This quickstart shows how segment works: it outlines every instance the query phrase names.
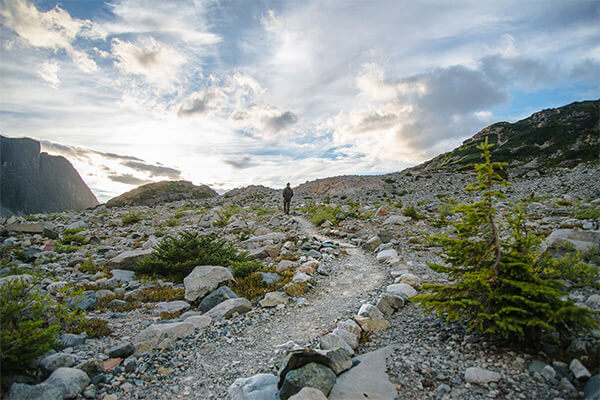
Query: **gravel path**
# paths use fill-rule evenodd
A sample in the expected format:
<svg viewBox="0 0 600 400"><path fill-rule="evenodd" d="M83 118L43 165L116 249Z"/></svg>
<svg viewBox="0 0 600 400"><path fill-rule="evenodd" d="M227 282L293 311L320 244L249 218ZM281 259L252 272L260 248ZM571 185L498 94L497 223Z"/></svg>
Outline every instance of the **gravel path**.
<svg viewBox="0 0 600 400"><path fill-rule="evenodd" d="M150 382L139 395L149 398L206 399L227 399L227 388L237 378L250 376L257 373L274 371L278 359L289 347L289 341L302 345L314 344L319 336L334 328L339 319L352 317L363 303L374 297L374 293L384 285L386 276L384 268L358 248L346 248L347 254L332 262L330 276L319 276L314 288L305 295L306 301L303 305L294 304L282 310L256 308L249 313L229 321L217 322L202 334L187 340L180 341L152 366L147 371ZM299 233L316 237L321 240L332 240L319 234L309 221L297 215ZM167 370L168 376L159 366Z"/></svg>

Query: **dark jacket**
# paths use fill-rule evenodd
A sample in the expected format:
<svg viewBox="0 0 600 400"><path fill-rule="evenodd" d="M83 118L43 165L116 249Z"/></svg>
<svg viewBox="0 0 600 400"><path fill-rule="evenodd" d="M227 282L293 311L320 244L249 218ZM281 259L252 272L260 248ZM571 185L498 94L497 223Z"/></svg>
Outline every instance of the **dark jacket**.
<svg viewBox="0 0 600 400"><path fill-rule="evenodd" d="M283 198L286 200L291 200L291 199L293 196L293 190L289 187L285 187L283 191Z"/></svg>

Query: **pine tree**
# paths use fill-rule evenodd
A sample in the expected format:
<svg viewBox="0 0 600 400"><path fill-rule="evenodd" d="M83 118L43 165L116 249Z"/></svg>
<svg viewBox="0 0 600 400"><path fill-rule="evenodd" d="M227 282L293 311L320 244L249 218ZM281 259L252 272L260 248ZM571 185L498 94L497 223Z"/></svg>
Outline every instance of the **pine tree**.
<svg viewBox="0 0 600 400"><path fill-rule="evenodd" d="M465 188L469 192L480 194L479 200L471 204L463 204L453 207L452 212L461 216L460 220L451 223L454 229L453 235L441 234L432 237L433 243L443 248L443 264L428 264L434 271L447 273L451 281L450 285L432 284L423 287L431 293L417 296L412 299L429 311L434 311L444 316L448 322L461 320L472 330L498 336L519 343L539 343L539 339L546 334L557 334L562 337L569 332L592 327L596 324L591 311L575 306L571 300L563 300L565 293L557 280L542 279L533 271L536 255L534 251L534 237L524 229L522 209L515 209L506 219L509 238L501 241L500 228L495 203L506 198L501 189L511 184L501 176L506 163L492 162L490 156L490 147L486 139L478 148L482 151L483 162L475 165L477 180Z"/></svg>

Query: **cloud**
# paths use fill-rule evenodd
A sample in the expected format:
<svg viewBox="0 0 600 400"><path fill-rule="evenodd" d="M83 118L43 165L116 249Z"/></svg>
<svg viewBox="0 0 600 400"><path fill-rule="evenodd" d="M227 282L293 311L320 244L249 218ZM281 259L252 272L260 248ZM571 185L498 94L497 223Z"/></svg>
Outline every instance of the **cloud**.
<svg viewBox="0 0 600 400"><path fill-rule="evenodd" d="M177 116L182 117L196 115L201 115L207 113L209 110L209 104L215 97L214 93L207 92L203 92L192 96L183 104L179 108Z"/></svg>
<svg viewBox="0 0 600 400"><path fill-rule="evenodd" d="M294 113L290 111L286 111L276 116L270 117L266 119L265 126L270 130L274 132L278 132L294 124L298 121L298 117Z"/></svg>
<svg viewBox="0 0 600 400"><path fill-rule="evenodd" d="M150 173L148 174L153 177L162 176L166 177L170 179L179 179L181 176L181 171L177 169L163 166L159 165L154 165L143 162L132 161L128 161L123 163L124 166L131 168L137 171Z"/></svg>
<svg viewBox="0 0 600 400"><path fill-rule="evenodd" d="M39 11L35 5L29 3L25 0L3 1L0 14L5 25L16 33L21 40L31 46L57 51L64 50L72 57L74 63L82 70L86 72L93 72L97 70L97 65L85 52L75 49L72 44L78 36L85 37L91 31L92 23L88 20L73 19L68 12L58 6L45 12Z"/></svg>
<svg viewBox="0 0 600 400"><path fill-rule="evenodd" d="M152 180L143 179L136 177L131 174L124 173L126 174L116 174L108 175L108 177L111 181L116 182L122 183L130 185L141 185L153 182Z"/></svg>
<svg viewBox="0 0 600 400"><path fill-rule="evenodd" d="M176 79L181 66L186 62L186 59L173 48L165 44L161 44L151 37L145 37L138 39L137 45L127 41L123 41L119 39L113 39L111 47L111 52L116 59L115 66L125 74L142 75L150 81L158 83L163 82L167 83Z"/></svg>
<svg viewBox="0 0 600 400"><path fill-rule="evenodd" d="M59 66L57 62L49 61L45 61L40 67L38 71L38 75L52 87L55 88L59 87L60 81L58 75Z"/></svg>
<svg viewBox="0 0 600 400"><path fill-rule="evenodd" d="M259 164L252 158L248 156L244 156L238 159L227 159L223 161L225 163L231 166L235 169L245 169L253 167Z"/></svg>

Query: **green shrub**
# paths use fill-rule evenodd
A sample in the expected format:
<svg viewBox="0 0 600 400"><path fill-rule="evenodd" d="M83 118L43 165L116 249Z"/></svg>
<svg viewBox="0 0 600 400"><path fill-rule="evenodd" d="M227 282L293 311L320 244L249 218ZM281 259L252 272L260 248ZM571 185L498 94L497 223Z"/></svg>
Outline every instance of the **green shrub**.
<svg viewBox="0 0 600 400"><path fill-rule="evenodd" d="M59 328L58 324L51 324L47 322L46 309L49 299L21 280L17 279L11 282L4 283L0 290L0 319L1 323L0 338L0 361L4 376L24 371L34 359L50 350L54 344Z"/></svg>
<svg viewBox="0 0 600 400"><path fill-rule="evenodd" d="M412 203L406 206L402 211L402 215L409 217L413 220L418 220L423 219L426 217L424 215L419 213Z"/></svg>
<svg viewBox="0 0 600 400"><path fill-rule="evenodd" d="M595 278L599 271L598 267L585 263L580 253L576 251L571 251L561 258L554 258L551 254L547 252L541 255L536 261L534 268L537 274L543 278L550 279L565 279L571 281L575 287L591 286L595 286Z"/></svg>
<svg viewBox="0 0 600 400"><path fill-rule="evenodd" d="M92 258L93 257L89 256L88 257L84 262L80 264L78 268L81 272L93 274L103 270L104 268L103 266L98 264L94 263Z"/></svg>
<svg viewBox="0 0 600 400"><path fill-rule="evenodd" d="M581 208L574 213L574 217L580 219L600 219L600 206L596 205Z"/></svg>
<svg viewBox="0 0 600 400"><path fill-rule="evenodd" d="M269 285L264 282L260 274L256 273L252 273L247 276L236 278L235 282L231 285L231 289L237 294L251 301L260 300L266 293L279 290L292 280L293 274L291 273L279 273L283 276L280 281Z"/></svg>
<svg viewBox="0 0 600 400"><path fill-rule="evenodd" d="M301 209L304 212L306 212L314 225L318 226L322 225L325 221L329 221L336 225L342 220L346 218L350 214L344 212L341 208L337 206L335 207L327 205L316 205L312 202L310 205L306 206Z"/></svg>
<svg viewBox="0 0 600 400"><path fill-rule="evenodd" d="M134 269L138 274L147 275L153 275L167 277L179 282L192 271L194 267L201 265L217 265L230 267L239 262L248 261L246 253L241 253L230 244L214 235L200 236L196 233L182 231L178 237L166 236L154 249L151 255L137 263Z"/></svg>
<svg viewBox="0 0 600 400"><path fill-rule="evenodd" d="M123 215L121 219L124 225L128 225L133 224L139 222L142 218L141 214L137 213L133 211L130 211L127 215Z"/></svg>
<svg viewBox="0 0 600 400"><path fill-rule="evenodd" d="M254 261L237 261L231 263L230 267L232 271L233 276L237 278L240 277L246 277L255 272L262 270L264 267L260 262Z"/></svg>
<svg viewBox="0 0 600 400"><path fill-rule="evenodd" d="M217 220L213 222L213 225L219 227L225 227L229 222L230 218L234 215L241 213L242 211L241 207L234 205L230 205L216 212L217 216Z"/></svg>
<svg viewBox="0 0 600 400"><path fill-rule="evenodd" d="M542 338L555 333L563 340L574 331L588 329L596 324L591 311L578 307L571 300L563 300L565 293L558 281L541 278L534 269L536 239L525 230L523 213L521 207L507 217L509 237L502 241L494 203L505 198L499 187L509 185L496 170L502 168L507 164L490 161L490 147L486 141L478 148L483 152L484 162L476 165L478 180L465 189L481 194L480 200L472 204L461 204L452 209L463 218L453 223L454 231L452 236L441 234L432 237L433 242L444 249L443 257L445 264L429 264L431 268L438 272L448 273L451 283L447 285L433 284L422 286L431 293L418 295L411 300L421 304L428 311L434 311L445 317L447 321L461 321L467 324L468 329L505 338L511 341L535 346L540 344Z"/></svg>
<svg viewBox="0 0 600 400"><path fill-rule="evenodd" d="M55 253L72 253L78 251L80 248L80 246L72 245L63 245L59 243L57 243L54 248Z"/></svg>
<svg viewBox="0 0 600 400"><path fill-rule="evenodd" d="M560 199L556 201L555 204L559 206L571 206L572 204L573 203L569 201L564 199Z"/></svg>

